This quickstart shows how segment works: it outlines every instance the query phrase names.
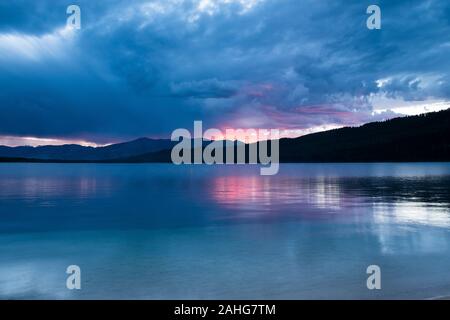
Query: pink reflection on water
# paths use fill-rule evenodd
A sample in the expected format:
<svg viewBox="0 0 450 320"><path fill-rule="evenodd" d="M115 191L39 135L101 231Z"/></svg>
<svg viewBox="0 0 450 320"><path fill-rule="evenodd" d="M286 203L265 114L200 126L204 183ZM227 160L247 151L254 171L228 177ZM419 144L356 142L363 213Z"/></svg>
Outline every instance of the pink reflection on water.
<svg viewBox="0 0 450 320"><path fill-rule="evenodd" d="M272 212L279 214L291 213L308 215L313 213L339 211L350 205L351 199L347 199L343 193L339 184L332 179L327 178L307 179L302 179L287 177L264 177L256 176L223 176L217 177L213 180L212 187L210 191L211 198L219 205L224 208L239 211L239 215L262 215Z"/></svg>
<svg viewBox="0 0 450 320"><path fill-rule="evenodd" d="M257 176L223 176L221 177L216 177L213 182L213 188L211 191L213 199L218 203L226 206L243 205L241 206L247 205L258 204L263 206L271 204L272 198L266 181L264 183L264 178Z"/></svg>

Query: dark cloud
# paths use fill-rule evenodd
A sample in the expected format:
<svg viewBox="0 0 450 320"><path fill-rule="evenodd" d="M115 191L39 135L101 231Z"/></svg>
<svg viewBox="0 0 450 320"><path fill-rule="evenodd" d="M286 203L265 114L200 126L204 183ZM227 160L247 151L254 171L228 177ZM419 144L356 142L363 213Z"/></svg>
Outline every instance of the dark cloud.
<svg viewBox="0 0 450 320"><path fill-rule="evenodd" d="M214 78L215 79L208 79L197 81L191 81L175 83L171 83L171 91L175 96L184 97L189 97L198 99L213 98L227 98L231 97L237 93L237 87L231 83L223 82L218 80Z"/></svg>
<svg viewBox="0 0 450 320"><path fill-rule="evenodd" d="M443 1L377 1L382 10L382 30L371 31L366 28L366 8L373 2L355 1L271 0L199 1L189 0L119 1L97 2L84 0L76 2L82 8L82 29L74 33L64 30L68 1L30 1L9 1L0 6L0 135L23 135L53 137L82 137L89 140L102 141L148 135L162 136L179 127L191 127L194 120L203 120L210 126L236 125L270 127L306 128L330 124L355 124L380 118L380 113L373 117L372 97L377 96L406 101L450 100L450 39L450 3Z"/></svg>

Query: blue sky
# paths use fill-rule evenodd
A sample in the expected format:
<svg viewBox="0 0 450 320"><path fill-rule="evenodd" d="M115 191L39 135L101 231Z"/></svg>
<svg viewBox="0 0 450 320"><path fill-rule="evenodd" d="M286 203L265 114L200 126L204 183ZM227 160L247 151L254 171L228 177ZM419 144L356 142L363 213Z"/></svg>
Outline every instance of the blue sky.
<svg viewBox="0 0 450 320"><path fill-rule="evenodd" d="M101 144L142 137L168 137L175 128L192 128L194 120L203 120L204 127L231 128L280 128L291 136L347 125L354 125L401 115L443 109L450 106L450 2L437 0L396 1L252 0L126 0L97 1L14 0L0 2L0 144L47 144L82 141ZM366 8L373 3L379 5L382 11L382 30L366 29ZM66 9L72 3L81 7L82 29L77 31L66 27Z"/></svg>

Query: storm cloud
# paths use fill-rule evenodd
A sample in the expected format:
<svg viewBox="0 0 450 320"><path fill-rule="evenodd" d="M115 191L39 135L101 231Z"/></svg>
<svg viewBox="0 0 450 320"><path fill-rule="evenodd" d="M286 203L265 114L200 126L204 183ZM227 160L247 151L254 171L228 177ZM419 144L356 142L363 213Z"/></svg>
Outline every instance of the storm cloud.
<svg viewBox="0 0 450 320"><path fill-rule="evenodd" d="M81 7L82 30L73 30L66 27L66 9L70 1L31 1L17 0L0 4L0 136L20 136L74 138L103 143L144 136L162 137L179 127L191 127L194 120L203 120L208 127L250 127L290 129L295 133L322 127L352 125L399 115L389 108L389 104L450 102L450 3L433 0L399 1L235 0L201 0L107 1L97 2L82 0L75 2ZM369 30L366 26L366 8L372 4L378 4L382 11L382 30Z"/></svg>

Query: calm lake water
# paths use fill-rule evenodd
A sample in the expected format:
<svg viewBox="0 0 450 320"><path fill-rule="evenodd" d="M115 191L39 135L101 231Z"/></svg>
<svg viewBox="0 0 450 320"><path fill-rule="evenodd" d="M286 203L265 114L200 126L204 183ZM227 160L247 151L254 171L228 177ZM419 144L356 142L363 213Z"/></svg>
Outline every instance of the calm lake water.
<svg viewBox="0 0 450 320"><path fill-rule="evenodd" d="M127 165L67 164L0 164L0 299L7 299L135 299L326 299L430 298L450 295L450 163L429 164L282 164L278 176L261 177L257 166L178 166L158 164ZM70 265L79 265L82 273L82 290L71 291L66 288L66 268ZM366 286L368 265L380 265L382 272L382 291L369 291Z"/></svg>

